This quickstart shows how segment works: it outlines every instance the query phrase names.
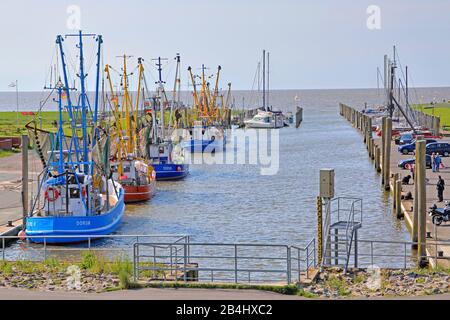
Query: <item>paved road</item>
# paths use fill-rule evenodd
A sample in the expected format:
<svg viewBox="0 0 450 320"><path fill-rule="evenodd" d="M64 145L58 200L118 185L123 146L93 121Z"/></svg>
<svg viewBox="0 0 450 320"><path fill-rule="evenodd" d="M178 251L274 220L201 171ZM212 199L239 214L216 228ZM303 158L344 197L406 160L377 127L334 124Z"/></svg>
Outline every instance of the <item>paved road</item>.
<svg viewBox="0 0 450 320"><path fill-rule="evenodd" d="M151 288L136 290L122 291L118 291L103 293L51 292L44 292L10 288L0 288L0 300L306 300L306 298L295 296L290 296L269 292L254 290L239 290L217 289L189 289L185 288L173 289L165 289ZM361 298L364 300L393 300L417 300L421 299L430 300L450 300L450 294L418 297L410 297L388 298L381 297L371 298ZM350 298L350 300L360 300L357 298Z"/></svg>
<svg viewBox="0 0 450 320"><path fill-rule="evenodd" d="M438 203L436 185L440 174L447 184L444 193L444 200L450 200L450 158L442 158L445 167L438 172L434 172L430 169L426 169L426 177L428 181L426 188L426 199L427 209L436 203L439 207L443 207L443 203ZM431 218L427 214L427 231L431 232L432 236L431 240L446 241L450 241L450 224L443 224L439 227L435 227L432 223ZM411 173L409 171L398 168L398 161L405 159L414 158L414 154L407 155L403 155L398 152L398 146L393 142L391 146L391 173L400 173L401 178ZM413 205L413 201L402 201L405 208L408 212L409 216L411 222L414 214L409 210ZM409 191L414 195L414 181L411 180L411 184L402 187L402 191L405 193ZM450 245L448 246L442 246L438 249L443 250L446 257L450 256ZM446 263L441 260L440 263L450 267L450 263ZM434 253L435 249L429 246L430 253Z"/></svg>
<svg viewBox="0 0 450 320"><path fill-rule="evenodd" d="M21 194L21 185L22 173L21 169L22 163L21 153L19 153L11 156L0 159L0 225L5 225L8 221L12 221L20 219L22 215ZM31 180L36 177L35 171L38 171L42 169L41 165L34 151L29 151L29 167L30 171L29 176L30 181L29 188L30 192L35 191L36 193L36 182Z"/></svg>
<svg viewBox="0 0 450 320"><path fill-rule="evenodd" d="M173 289L168 289L150 288L137 290L117 291L102 293L52 292L44 292L21 289L9 288L0 288L0 300L71 300L293 300L306 299L298 296L290 296L269 292L254 290L239 290L217 289L189 289L185 288Z"/></svg>

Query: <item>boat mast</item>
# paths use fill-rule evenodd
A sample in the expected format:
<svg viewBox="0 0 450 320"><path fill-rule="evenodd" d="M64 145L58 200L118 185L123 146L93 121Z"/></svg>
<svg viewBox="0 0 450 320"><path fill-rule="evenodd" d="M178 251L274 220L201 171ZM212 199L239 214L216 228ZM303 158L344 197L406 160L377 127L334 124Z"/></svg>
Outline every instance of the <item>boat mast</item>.
<svg viewBox="0 0 450 320"><path fill-rule="evenodd" d="M195 78L192 72L192 69L189 65L188 70L191 80L193 87L193 95L194 103L197 109L197 113L201 112L200 111L200 104L198 94L197 92Z"/></svg>
<svg viewBox="0 0 450 320"><path fill-rule="evenodd" d="M160 105L160 111L161 125L160 123L161 131L161 139L165 139L165 111L163 99L163 94L165 97L165 93L164 86L165 82L162 79L162 65L161 61L164 60L168 60L167 58L163 58L159 57L156 59L152 59L157 61L156 65L158 68L159 80L155 83L158 84L158 94Z"/></svg>
<svg viewBox="0 0 450 320"><path fill-rule="evenodd" d="M88 160L89 162L89 151L87 131L86 104L86 94L85 81L86 75L84 72L84 60L83 43L82 38L83 36L81 30L79 32L79 37L80 71L79 75L80 79L81 90L80 99L81 105L82 129L83 151L82 155L83 157L83 166L85 175L90 173Z"/></svg>
<svg viewBox="0 0 450 320"><path fill-rule="evenodd" d="M136 104L134 116L135 127L134 144L135 148L136 156L138 156L138 150L139 152L138 143L139 134L138 136L139 126L139 108L141 89L141 81L143 76L144 68L142 62L143 58L138 58L138 72L139 70L138 77L138 83L136 100Z"/></svg>
<svg viewBox="0 0 450 320"><path fill-rule="evenodd" d="M172 100L170 112L169 123L169 131L170 131L173 120L173 108L176 100L177 107L178 109L179 99L179 95L180 93L178 91L178 100L177 97L177 87L179 86L180 78L179 80L180 64L180 55L178 52L175 58L176 62L176 68L174 86Z"/></svg>
<svg viewBox="0 0 450 320"><path fill-rule="evenodd" d="M265 85L265 79L266 81L265 72L265 56L266 58L265 50L263 50L263 108L266 112L267 111L266 106L266 102Z"/></svg>
<svg viewBox="0 0 450 320"><path fill-rule="evenodd" d="M97 116L99 101L99 96L100 76L101 55L101 46L103 42L102 37L100 34L96 40L98 44L97 53L97 60L96 81L96 88L95 101L94 110L93 121L95 125L97 122Z"/></svg>
<svg viewBox="0 0 450 320"><path fill-rule="evenodd" d="M270 91L270 52L267 52L267 107L270 111L271 108L270 107L269 97Z"/></svg>
<svg viewBox="0 0 450 320"><path fill-rule="evenodd" d="M132 108L128 90L128 80L127 67L126 60L131 57L124 54L123 57L123 81L122 86L123 84L124 94L123 101L125 105L125 117L127 137L127 153L129 154L133 153L134 149L133 142L132 125L130 113L131 112L130 107Z"/></svg>

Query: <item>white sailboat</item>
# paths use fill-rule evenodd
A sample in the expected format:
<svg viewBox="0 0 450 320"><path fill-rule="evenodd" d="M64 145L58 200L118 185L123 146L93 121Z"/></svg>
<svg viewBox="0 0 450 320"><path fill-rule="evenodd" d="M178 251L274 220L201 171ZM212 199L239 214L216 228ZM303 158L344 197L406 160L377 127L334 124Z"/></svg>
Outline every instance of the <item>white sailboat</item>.
<svg viewBox="0 0 450 320"><path fill-rule="evenodd" d="M245 120L244 123L247 128L255 128L276 129L281 128L285 126L284 117L281 111L272 111L266 104L268 105L269 95L269 87L266 92L266 52L267 51L263 50L263 104L262 108L258 112L252 119ZM269 84L269 68L268 66L267 79L267 87ZM269 63L269 53L267 53L267 58Z"/></svg>

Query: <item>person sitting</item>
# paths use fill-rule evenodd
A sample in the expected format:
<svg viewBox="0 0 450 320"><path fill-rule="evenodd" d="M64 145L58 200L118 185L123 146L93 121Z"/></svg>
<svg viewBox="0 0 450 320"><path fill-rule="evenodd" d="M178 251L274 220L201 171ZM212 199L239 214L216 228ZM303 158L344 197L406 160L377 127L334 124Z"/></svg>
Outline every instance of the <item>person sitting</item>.
<svg viewBox="0 0 450 320"><path fill-rule="evenodd" d="M403 200L412 200L413 198L412 194L411 192L407 192L406 195L402 196Z"/></svg>
<svg viewBox="0 0 450 320"><path fill-rule="evenodd" d="M402 185L409 185L410 179L411 179L411 175L409 175L405 176L402 180Z"/></svg>

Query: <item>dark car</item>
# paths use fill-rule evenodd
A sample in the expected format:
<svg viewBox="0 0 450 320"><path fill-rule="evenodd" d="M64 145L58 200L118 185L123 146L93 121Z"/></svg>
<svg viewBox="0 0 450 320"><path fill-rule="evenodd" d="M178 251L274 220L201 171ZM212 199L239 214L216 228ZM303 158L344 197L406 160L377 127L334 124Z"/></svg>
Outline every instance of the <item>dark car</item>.
<svg viewBox="0 0 450 320"><path fill-rule="evenodd" d="M416 145L416 140L414 140L409 144L402 145L398 147L398 151L403 154L406 155L415 151ZM427 139L425 140L427 145L432 143L436 143L437 141L434 139Z"/></svg>
<svg viewBox="0 0 450 320"><path fill-rule="evenodd" d="M398 163L398 167L402 168L403 169L407 169L411 168L408 166L415 164L415 158L413 158L409 159L402 160ZM427 168L431 168L431 157L430 155L426 155L426 166Z"/></svg>
<svg viewBox="0 0 450 320"><path fill-rule="evenodd" d="M414 137L412 133L404 133L399 137L398 142L399 145L410 144L414 139Z"/></svg>
<svg viewBox="0 0 450 320"><path fill-rule="evenodd" d="M426 149L426 154L439 153L439 154L445 156L443 157L448 157L450 154L450 145L449 143L437 142L435 143L433 143L427 144Z"/></svg>

